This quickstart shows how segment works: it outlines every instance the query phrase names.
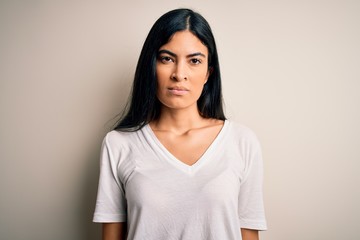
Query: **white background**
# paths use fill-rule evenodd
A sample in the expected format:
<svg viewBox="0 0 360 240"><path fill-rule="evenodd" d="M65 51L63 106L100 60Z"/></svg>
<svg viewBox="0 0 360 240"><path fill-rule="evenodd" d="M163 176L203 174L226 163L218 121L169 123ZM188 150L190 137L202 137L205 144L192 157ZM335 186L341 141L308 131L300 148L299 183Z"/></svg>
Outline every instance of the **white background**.
<svg viewBox="0 0 360 240"><path fill-rule="evenodd" d="M120 112L128 96L137 59L145 37L155 20L169 10L180 7L189 7L200 12L210 23L217 41L222 73L227 116L252 128L257 134L262 144L265 166L265 202L269 230L261 233L261 240L360 240L360 173L360 2L347 0L301 0L183 1L73 1L5 0L0 3L0 239L7 240L100 240L100 225L91 223L95 202L99 167L98 158L102 139L114 122L114 117Z"/></svg>

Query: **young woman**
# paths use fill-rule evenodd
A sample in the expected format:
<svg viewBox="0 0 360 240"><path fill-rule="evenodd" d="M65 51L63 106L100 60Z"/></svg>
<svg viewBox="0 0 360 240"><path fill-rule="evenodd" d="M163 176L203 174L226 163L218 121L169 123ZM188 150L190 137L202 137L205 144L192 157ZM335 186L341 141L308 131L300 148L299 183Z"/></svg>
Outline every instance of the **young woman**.
<svg viewBox="0 0 360 240"><path fill-rule="evenodd" d="M114 130L108 133L103 142L99 186L94 221L103 223L103 240L127 239L142 240L251 240L258 239L258 230L266 230L262 196L262 161L260 147L255 135L247 128L225 119L222 106L221 82L217 51L212 31L206 20L199 14L188 9L177 9L167 13L158 19L150 31L144 44L136 69L131 98L127 110Z"/></svg>

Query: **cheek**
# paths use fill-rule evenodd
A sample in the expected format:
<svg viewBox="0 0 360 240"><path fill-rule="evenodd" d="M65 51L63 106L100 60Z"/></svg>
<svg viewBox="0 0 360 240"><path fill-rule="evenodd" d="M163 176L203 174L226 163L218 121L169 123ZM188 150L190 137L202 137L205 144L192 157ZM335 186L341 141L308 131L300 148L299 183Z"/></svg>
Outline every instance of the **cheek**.
<svg viewBox="0 0 360 240"><path fill-rule="evenodd" d="M169 74L167 69L166 68L158 67L156 69L156 78L158 85L159 86L160 86L164 83L166 82L169 77L168 76Z"/></svg>
<svg viewBox="0 0 360 240"><path fill-rule="evenodd" d="M208 78L208 74L207 70L203 70L203 71L196 73L197 74L193 76L193 79L196 79L196 85L199 86L203 86L206 82Z"/></svg>

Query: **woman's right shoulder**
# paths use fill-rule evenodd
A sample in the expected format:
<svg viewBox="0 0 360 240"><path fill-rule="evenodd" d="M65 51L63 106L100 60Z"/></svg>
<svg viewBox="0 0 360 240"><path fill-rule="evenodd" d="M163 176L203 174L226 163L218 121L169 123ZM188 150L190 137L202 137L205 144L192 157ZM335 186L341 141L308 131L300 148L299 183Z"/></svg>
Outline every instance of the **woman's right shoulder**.
<svg viewBox="0 0 360 240"><path fill-rule="evenodd" d="M117 146L122 145L130 141L137 135L137 131L132 132L128 132L116 130L112 130L107 133L104 138L104 143L111 146L113 145Z"/></svg>

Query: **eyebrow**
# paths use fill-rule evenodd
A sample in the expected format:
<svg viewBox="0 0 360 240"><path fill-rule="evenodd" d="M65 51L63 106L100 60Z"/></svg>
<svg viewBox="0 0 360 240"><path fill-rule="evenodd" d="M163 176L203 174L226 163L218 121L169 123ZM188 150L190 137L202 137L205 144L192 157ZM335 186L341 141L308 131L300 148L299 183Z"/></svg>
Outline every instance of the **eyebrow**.
<svg viewBox="0 0 360 240"><path fill-rule="evenodd" d="M158 55L166 53L167 54L174 57L176 57L178 56L174 53L168 50L164 49L163 50L159 50ZM197 56L201 56L205 58L206 58L205 54L204 54L200 52L197 52L190 54L185 57L189 58Z"/></svg>

